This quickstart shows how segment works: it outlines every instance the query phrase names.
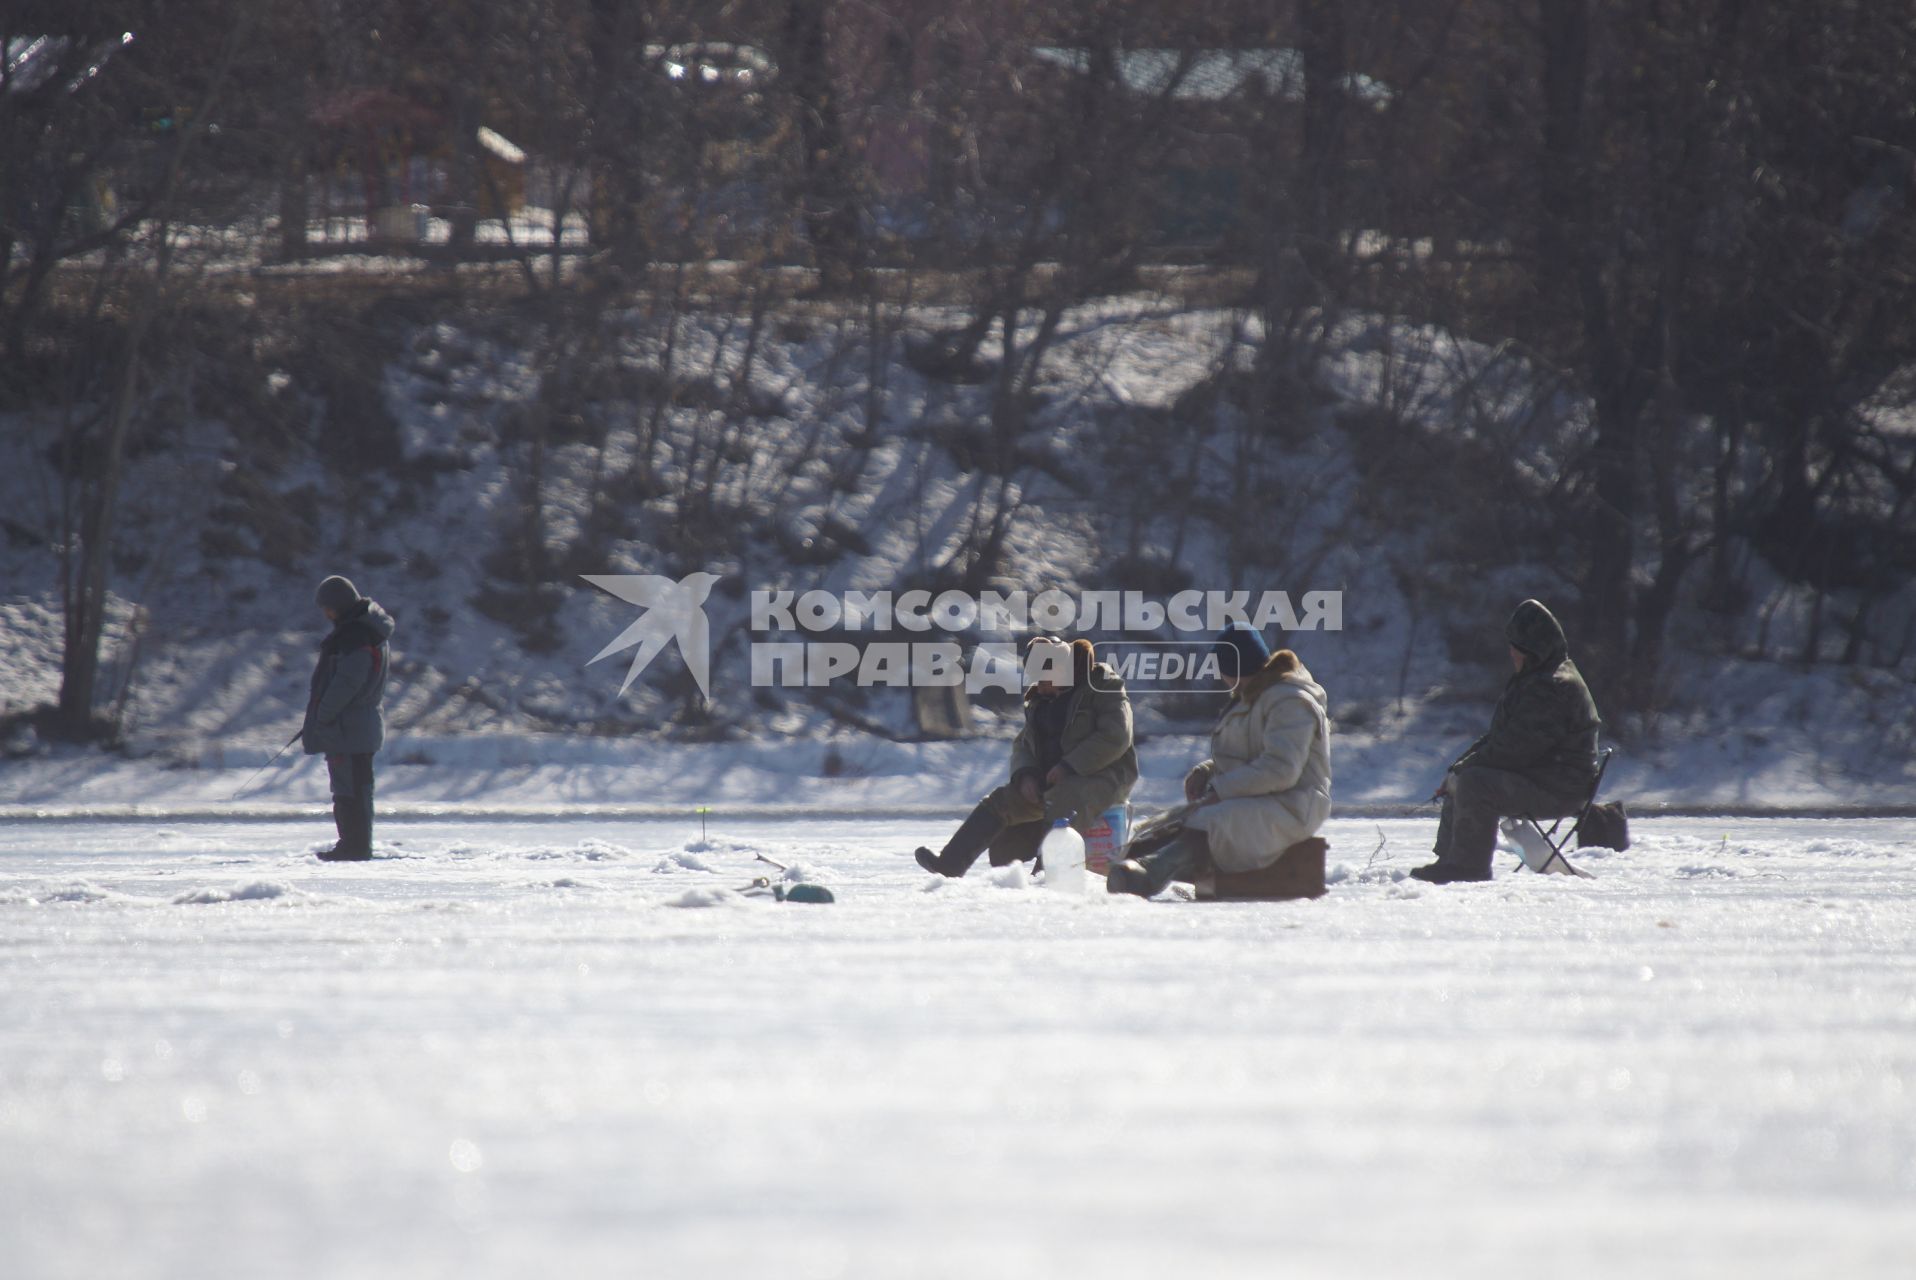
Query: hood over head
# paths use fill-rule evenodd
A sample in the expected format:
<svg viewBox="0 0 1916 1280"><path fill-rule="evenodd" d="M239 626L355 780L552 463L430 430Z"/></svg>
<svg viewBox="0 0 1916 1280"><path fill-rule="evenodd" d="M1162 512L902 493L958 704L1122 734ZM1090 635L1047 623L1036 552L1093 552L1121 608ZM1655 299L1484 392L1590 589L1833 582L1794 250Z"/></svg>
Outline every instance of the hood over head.
<svg viewBox="0 0 1916 1280"><path fill-rule="evenodd" d="M1505 635L1509 643L1533 659L1532 665L1554 666L1567 656L1567 642L1561 625L1547 607L1535 599L1526 599L1516 607L1506 625Z"/></svg>

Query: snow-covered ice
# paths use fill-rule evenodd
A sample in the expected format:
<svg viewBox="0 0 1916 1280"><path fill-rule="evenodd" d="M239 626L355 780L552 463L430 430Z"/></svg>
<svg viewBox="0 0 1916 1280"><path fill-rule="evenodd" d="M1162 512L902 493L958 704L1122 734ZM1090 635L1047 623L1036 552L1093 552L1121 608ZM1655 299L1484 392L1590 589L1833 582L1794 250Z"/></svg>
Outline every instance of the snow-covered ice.
<svg viewBox="0 0 1916 1280"><path fill-rule="evenodd" d="M385 822L373 864L318 864L322 822L0 822L0 1272L8 1277L659 1276L1907 1276L1916 1253L1916 913L1911 820L1639 820L1630 852L1582 855L1595 881L1500 872L1493 884L1436 889L1402 877L1429 845L1430 821L1334 822L1331 895L1313 904L1207 904L1064 898L1020 873L935 883L908 856L950 829L939 821L808 819L697 821ZM781 904L739 892L770 869L760 853L834 888L836 905Z"/></svg>

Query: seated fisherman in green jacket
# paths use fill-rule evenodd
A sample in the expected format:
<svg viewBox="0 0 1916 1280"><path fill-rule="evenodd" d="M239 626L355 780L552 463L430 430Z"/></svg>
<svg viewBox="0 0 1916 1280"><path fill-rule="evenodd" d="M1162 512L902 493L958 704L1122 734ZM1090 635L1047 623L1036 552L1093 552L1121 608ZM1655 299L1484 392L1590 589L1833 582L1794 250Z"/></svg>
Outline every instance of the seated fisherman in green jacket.
<svg viewBox="0 0 1916 1280"><path fill-rule="evenodd" d="M1491 880L1498 819L1506 815L1550 819L1576 814L1588 796L1597 774L1600 718L1587 686L1568 654L1565 635L1556 618L1537 600L1524 600L1504 628L1514 670L1494 711L1490 729L1452 765L1434 797L1443 804L1432 863L1411 870L1411 876L1436 884Z"/></svg>
<svg viewBox="0 0 1916 1280"><path fill-rule="evenodd" d="M1033 859L1042 840L1057 819L1068 817L1082 834L1107 810L1127 799L1138 776L1131 707L1120 677L1109 665L1097 663L1091 641L1038 637L1027 648L1027 671L1054 672L1060 679L1035 678L1024 693L1024 726L1012 744L1009 781L984 798L937 854L922 846L915 851L916 861L927 870L950 877L961 877L988 848L992 866Z"/></svg>

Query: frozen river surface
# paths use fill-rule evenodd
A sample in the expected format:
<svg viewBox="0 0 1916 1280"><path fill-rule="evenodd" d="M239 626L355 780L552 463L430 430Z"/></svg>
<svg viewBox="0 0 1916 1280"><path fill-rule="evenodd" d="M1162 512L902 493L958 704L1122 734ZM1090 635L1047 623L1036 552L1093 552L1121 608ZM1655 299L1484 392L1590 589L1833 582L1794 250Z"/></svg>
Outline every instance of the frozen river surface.
<svg viewBox="0 0 1916 1280"><path fill-rule="evenodd" d="M1057 1276L1896 1276L1916 1275L1916 821L1639 820L1632 851L1586 858L1595 881L1499 872L1493 884L1434 888L1402 878L1429 845L1431 822L1334 822L1332 894L1314 903L1216 905L1061 897L1008 872L934 882L907 857L948 823L806 820L725 822L703 843L685 822L388 822L377 862L339 867L310 859L318 824L0 823L0 1272L8 1277ZM761 852L834 889L836 905L783 904L731 893L766 868Z"/></svg>

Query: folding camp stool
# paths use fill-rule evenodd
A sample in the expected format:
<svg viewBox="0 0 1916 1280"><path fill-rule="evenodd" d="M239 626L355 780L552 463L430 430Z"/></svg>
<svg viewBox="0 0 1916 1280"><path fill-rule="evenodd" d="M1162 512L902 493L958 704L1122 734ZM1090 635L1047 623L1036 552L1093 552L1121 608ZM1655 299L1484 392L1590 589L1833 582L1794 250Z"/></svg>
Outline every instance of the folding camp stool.
<svg viewBox="0 0 1916 1280"><path fill-rule="evenodd" d="M1528 823L1551 849L1551 853L1536 870L1543 872L1551 870L1553 862L1561 861L1566 869L1574 872L1564 854L1585 816L1596 802L1609 761L1616 749L1607 746L1599 754L1599 766L1588 792L1575 814L1555 819L1547 829L1531 814L1517 815L1517 820ZM1520 858L1517 871L1528 867L1528 862ZM1570 823L1569 829L1560 830L1566 822Z"/></svg>

